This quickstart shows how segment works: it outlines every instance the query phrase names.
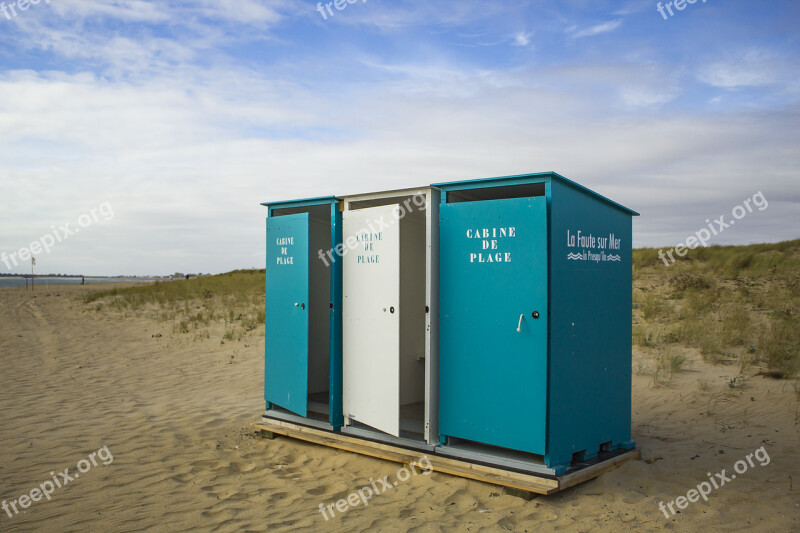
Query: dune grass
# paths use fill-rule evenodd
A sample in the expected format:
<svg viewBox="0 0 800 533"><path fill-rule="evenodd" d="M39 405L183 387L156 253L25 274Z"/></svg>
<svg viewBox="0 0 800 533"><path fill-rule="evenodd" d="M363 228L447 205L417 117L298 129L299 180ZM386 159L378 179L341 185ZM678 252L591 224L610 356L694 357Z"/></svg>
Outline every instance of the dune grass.
<svg viewBox="0 0 800 533"><path fill-rule="evenodd" d="M265 270L238 270L228 273L185 280L177 280L130 287L92 291L85 296L84 302L98 312L106 307L118 310L129 310L152 315L158 322L171 323L175 333L205 332L207 338L210 325L220 324L223 328L222 340L239 340L264 324L264 302Z"/></svg>
<svg viewBox="0 0 800 533"><path fill-rule="evenodd" d="M676 269L684 271L712 274L732 279L742 276L750 276L770 274L797 275L800 262L800 239L776 243L756 244L741 246L719 246L699 247L689 251L683 258L673 253L676 262L668 270ZM634 271L656 266L667 267L659 256L657 248L643 248L634 250L633 259Z"/></svg>
<svg viewBox="0 0 800 533"><path fill-rule="evenodd" d="M769 375L779 378L792 378L800 372L800 239L778 243L743 246L714 246L692 250L669 267L659 258L658 249L638 249L633 252L634 278L634 343L649 349L663 350L666 345L677 344L699 349L704 361L715 364L737 363L742 373L754 364L764 364Z"/></svg>

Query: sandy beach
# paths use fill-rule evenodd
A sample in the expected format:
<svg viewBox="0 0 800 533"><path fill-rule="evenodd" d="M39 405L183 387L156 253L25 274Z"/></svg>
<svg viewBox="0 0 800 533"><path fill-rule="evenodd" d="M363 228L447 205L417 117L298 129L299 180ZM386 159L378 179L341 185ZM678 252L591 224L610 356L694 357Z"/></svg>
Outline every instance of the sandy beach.
<svg viewBox="0 0 800 533"><path fill-rule="evenodd" d="M263 440L250 425L263 412L263 326L239 340L221 341L223 325L210 324L207 335L179 333L148 315L108 309L97 312L80 297L96 287L64 286L37 290L34 297L23 289L0 289L0 408L3 412L0 433L0 499L16 503L19 512L0 513L0 531L358 531L379 530L422 531L768 531L772 533L800 531L800 398L791 381L758 376L759 367L752 368L745 386L730 382L738 371L704 363L698 354L687 351L687 363L668 385L659 385L645 371L633 373L633 437L642 448L642 461L630 462L599 478L553 496L524 499L508 495L499 487L440 474L418 475L327 521L318 510L385 476L395 480L400 465L282 438ZM729 481L668 519L657 505L674 501L724 469ZM18 500L67 469L72 480L22 509ZM648 366L647 357L634 347L634 369ZM737 461L745 461L745 471L732 478Z"/></svg>

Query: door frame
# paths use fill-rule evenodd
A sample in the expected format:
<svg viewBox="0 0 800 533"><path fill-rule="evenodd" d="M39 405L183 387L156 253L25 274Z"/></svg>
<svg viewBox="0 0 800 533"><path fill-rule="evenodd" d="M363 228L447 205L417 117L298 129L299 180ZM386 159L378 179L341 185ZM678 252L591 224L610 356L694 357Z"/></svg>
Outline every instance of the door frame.
<svg viewBox="0 0 800 533"><path fill-rule="evenodd" d="M536 354L538 363L534 363L524 359L531 367L542 366L533 373L531 385L535 387L538 399L536 406L527 406L526 409L536 409L535 419L522 417L516 412L487 414L479 420L474 420L475 429L453 420L453 400L444 399L451 406L445 414L445 426L441 430L448 433L442 435L443 443L452 437L541 455L545 455L547 448L548 414L549 324L548 313L550 301L549 292L549 205L545 196L514 196L507 198L496 198L481 200L459 201L447 204L443 196L440 217L444 236L446 225L445 217L450 213L461 211L459 215L469 219L470 206L494 206L500 215L488 212L486 216L501 216L510 205L519 204L520 209L530 207L536 210L537 220L533 223L538 225L529 227L535 235L531 243L539 241L535 252L523 243L511 249L535 253L540 256L535 260L540 270L536 272L539 276L535 285L528 285L537 296L535 301L531 301L531 309L527 308L525 303L520 303L520 308L515 313L522 311L518 325L514 314L514 324L510 324L509 316L505 318L503 324L508 321L510 329L530 328L532 324L540 323L536 329L540 331L530 345L531 355ZM466 252L467 248L459 248L455 243L451 247L443 240L442 253L442 263L456 261L455 253ZM474 279L457 279L458 267L440 273L447 277L447 284L458 283L465 285ZM535 421L538 429L527 438L519 439L515 432L515 425L527 428ZM459 396L458 410L475 411L474 404L481 398L472 398L468 401ZM493 435L487 429L492 424L491 419L505 429L497 435L497 439L493 441L489 437ZM440 313L452 312L452 306L448 295L444 295ZM457 290L449 286L449 294L466 294L474 289L465 286ZM462 225L463 229L482 228L486 227L486 221L475 221L473 227L466 223ZM448 369L452 367L454 357L450 349L445 354ZM451 239L462 230L462 226L446 231ZM498 223L501 227L507 225L510 221L501 219ZM515 353L527 355L528 349L521 349ZM466 324L468 319L458 313L459 319ZM515 368L505 368L505 372L515 372ZM447 381L446 388L453 388L451 381ZM536 308L536 318L532 317L531 312ZM525 221L527 213L520 211ZM510 420L517 420L509 428ZM509 411L514 409L507 406L503 406ZM472 417L478 416L473 412ZM523 227L517 223L517 227Z"/></svg>
<svg viewBox="0 0 800 533"><path fill-rule="evenodd" d="M428 186L402 189L394 189L380 192L342 196L342 211L354 209L353 204L360 202L385 201L396 198L412 197L418 195L424 196L426 209L425 219L426 229L426 269L425 292L426 305L429 311L425 318L425 397L424 420L424 440L431 445L439 445L438 407L439 403L439 326L439 208L442 194L438 188Z"/></svg>
<svg viewBox="0 0 800 533"><path fill-rule="evenodd" d="M342 401L342 341L341 337L342 327L342 274L341 261L330 260L330 314L329 318L330 328L329 340L330 352L329 376L330 381L328 429L339 430L343 424ZM343 207L341 198L336 196L328 196L297 200L270 202L266 202L259 204L267 208L267 218L281 216L281 211L293 211L297 212L315 206L325 205L329 207L330 217L330 242L331 260L336 258L335 251L342 241L341 215ZM321 259L310 255L309 261ZM272 407L268 402L265 408L269 411Z"/></svg>

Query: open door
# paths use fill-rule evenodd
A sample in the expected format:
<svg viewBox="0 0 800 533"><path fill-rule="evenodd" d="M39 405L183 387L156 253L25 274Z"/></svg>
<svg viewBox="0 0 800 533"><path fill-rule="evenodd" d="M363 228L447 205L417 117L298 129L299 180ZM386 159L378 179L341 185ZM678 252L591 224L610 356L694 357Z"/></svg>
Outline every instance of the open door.
<svg viewBox="0 0 800 533"><path fill-rule="evenodd" d="M544 455L547 405L547 278L547 210L545 197L529 197L442 204L440 211L440 366L439 429L443 435Z"/></svg>
<svg viewBox="0 0 800 533"><path fill-rule="evenodd" d="M398 437L400 430L400 224L397 204L347 211L343 212L343 241L346 245L343 260L343 406L346 422L355 421Z"/></svg>
<svg viewBox="0 0 800 533"><path fill-rule="evenodd" d="M302 416L307 416L308 392L309 306L309 216L307 212L267 218L265 336L265 400Z"/></svg>

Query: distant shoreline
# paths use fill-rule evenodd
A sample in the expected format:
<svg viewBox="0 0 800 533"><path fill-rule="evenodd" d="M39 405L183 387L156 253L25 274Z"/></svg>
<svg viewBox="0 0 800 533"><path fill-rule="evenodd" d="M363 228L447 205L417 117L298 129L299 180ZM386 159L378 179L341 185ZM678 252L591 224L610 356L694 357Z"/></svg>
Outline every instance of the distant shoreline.
<svg viewBox="0 0 800 533"><path fill-rule="evenodd" d="M35 286L68 285L82 285L85 278L85 284L120 283L153 283L159 281L169 281L173 278L143 277L114 277L92 276L40 276L36 275L33 279ZM17 275L11 276L10 275L0 276L0 288L13 288L24 287L31 282L31 276Z"/></svg>
<svg viewBox="0 0 800 533"><path fill-rule="evenodd" d="M145 276L111 276L89 275L69 275L47 274L37 274L33 275L36 279L43 278L76 278L109 279L132 279L155 280L185 279L181 277ZM29 279L33 276L30 274L0 274L0 278L14 278Z"/></svg>

